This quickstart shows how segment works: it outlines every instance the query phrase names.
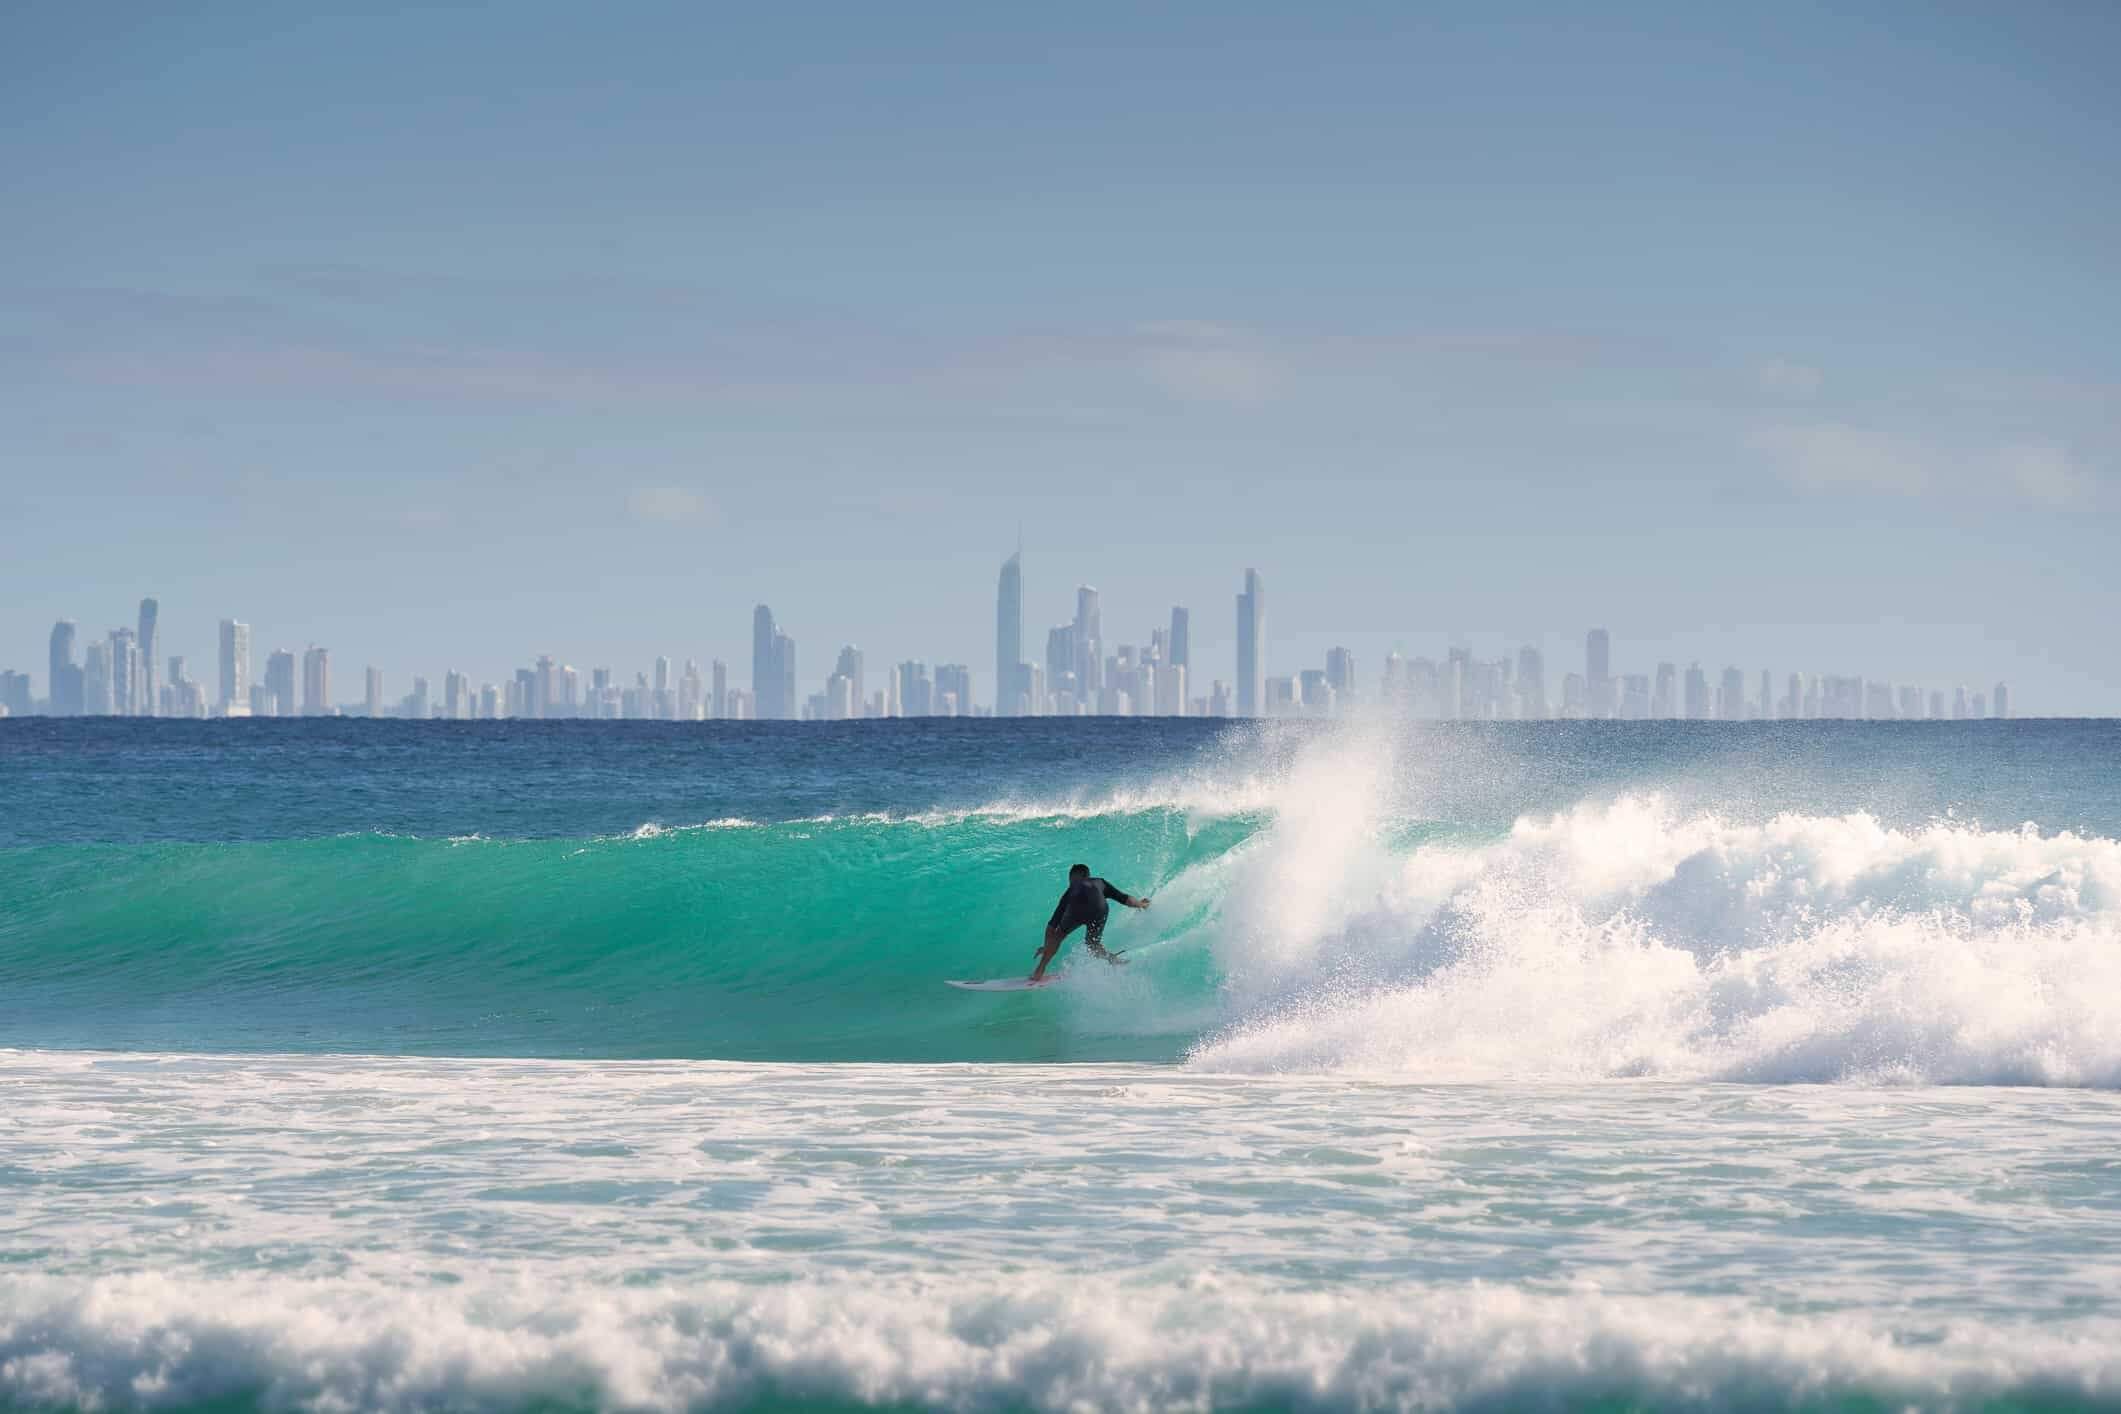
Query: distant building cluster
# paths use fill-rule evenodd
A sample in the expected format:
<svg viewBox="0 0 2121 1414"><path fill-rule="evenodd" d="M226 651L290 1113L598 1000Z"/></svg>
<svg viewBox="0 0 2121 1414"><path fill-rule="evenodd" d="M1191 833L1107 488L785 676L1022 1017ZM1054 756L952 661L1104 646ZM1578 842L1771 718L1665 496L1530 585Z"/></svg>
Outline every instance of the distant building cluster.
<svg viewBox="0 0 2121 1414"><path fill-rule="evenodd" d="M1388 655L1380 688L1385 701L1415 716L1439 719L1570 719L1754 721L1820 719L1897 720L2003 718L2012 715L2008 685L1998 681L1990 694L1956 685L1951 691L1829 674L1788 673L1779 687L1768 669L1751 678L1740 667L1723 667L1713 685L1701 663L1660 662L1653 674L1613 673L1609 632L1593 628L1586 637L1584 672L1563 675L1559 700L1550 700L1543 654L1527 645L1512 659L1479 660L1463 649L1452 649L1443 660ZM1323 696L1313 699L1310 672L1296 701L1305 709L1315 700L1330 708L1335 700L1330 682L1322 682Z"/></svg>
<svg viewBox="0 0 2121 1414"><path fill-rule="evenodd" d="M436 694L427 677L413 676L408 693L391 698L380 667L365 668L361 702L334 704L329 649L272 650L254 682L250 624L221 620L217 677L211 684L192 677L182 655L159 659L159 603L143 598L135 623L84 643L71 619L53 626L44 697L26 672L0 671L0 715L216 717L362 716L410 719L785 720L822 721L931 716L1089 716L1332 717L1360 703L1355 657L1346 647L1329 649L1322 666L1277 676L1267 672L1266 593L1258 570L1246 569L1236 599L1235 681L1194 678L1190 610L1179 605L1139 643L1108 643L1098 589L1078 585L1072 619L1048 628L1042 656L1026 652L1022 552L1007 558L998 577L993 696L979 703L970 667L910 660L870 673L860 647L842 646L820 691L801 693L795 643L764 604L754 610L750 688L731 687L726 663L658 660L627 683L605 666L587 674L544 654L503 683L479 682L451 669ZM1555 698L1538 648L1491 660L1452 648L1441 659L1387 655L1377 687L1377 706L1413 717L1443 720L1617 719L1621 720L1966 719L2011 716L2010 690L2000 681L1987 693L1824 674L1790 673L1778 684L1772 674L1724 666L1713 683L1701 664L1657 663L1654 673L1614 673L1609 634L1601 627L1586 635L1583 671L1565 673Z"/></svg>

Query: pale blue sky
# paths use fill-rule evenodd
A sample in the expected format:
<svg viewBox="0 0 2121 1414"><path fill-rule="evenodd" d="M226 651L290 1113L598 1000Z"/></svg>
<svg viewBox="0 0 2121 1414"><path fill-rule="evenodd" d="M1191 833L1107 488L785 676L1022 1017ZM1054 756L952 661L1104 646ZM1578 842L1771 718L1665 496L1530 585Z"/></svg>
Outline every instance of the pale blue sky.
<svg viewBox="0 0 2121 1414"><path fill-rule="evenodd" d="M1257 564L1270 589L1270 672L1293 671L1347 642L1371 678L1383 654L1544 642L1554 674L1581 666L1581 630L1604 623L1628 671L1664 658L1982 685L2006 676L2029 712L2121 711L2121 6L2030 6L794 5L194 6L12 4L0 20L0 665L42 670L54 617L100 632L158 593L167 648L209 665L219 616L250 619L258 649L328 644L345 699L362 667L495 679L539 652L631 673L661 652L748 667L749 609L764 598L798 641L805 692L847 640L887 659L966 660L991 694L993 573L1024 527L1028 643L1095 582L1113 641L1141 641L1175 601L1194 608L1197 675L1229 677L1239 573Z"/></svg>

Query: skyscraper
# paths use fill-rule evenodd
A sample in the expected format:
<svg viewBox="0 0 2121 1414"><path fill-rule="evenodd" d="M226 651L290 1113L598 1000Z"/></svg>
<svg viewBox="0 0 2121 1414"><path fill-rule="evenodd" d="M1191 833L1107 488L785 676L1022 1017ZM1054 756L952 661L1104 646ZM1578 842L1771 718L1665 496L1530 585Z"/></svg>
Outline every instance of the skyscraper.
<svg viewBox="0 0 2121 1414"><path fill-rule="evenodd" d="M971 673L968 666L957 664L937 665L934 674L933 710L936 715L945 716L972 715L972 688Z"/></svg>
<svg viewBox="0 0 2121 1414"><path fill-rule="evenodd" d="M1183 669L1190 667L1190 610L1181 606L1174 606L1171 612L1167 657L1167 665Z"/></svg>
<svg viewBox="0 0 2121 1414"><path fill-rule="evenodd" d="M81 715L107 716L112 714L114 703L111 664L111 649L108 641L91 641L85 645L83 665L81 669L82 688Z"/></svg>
<svg viewBox="0 0 2121 1414"><path fill-rule="evenodd" d="M1728 667L1722 672L1717 699L1717 718L1726 721L1743 721L1746 715L1744 676L1743 671L1735 667Z"/></svg>
<svg viewBox="0 0 2121 1414"><path fill-rule="evenodd" d="M152 716L157 714L159 697L157 672L158 656L158 601L150 596L140 600L137 619L137 648L139 657L140 679L136 711L139 715Z"/></svg>
<svg viewBox="0 0 2121 1414"><path fill-rule="evenodd" d="M71 619L56 622L50 636L48 681L49 709L54 716L69 716L82 714L84 694L82 668L73 661L78 626Z"/></svg>
<svg viewBox="0 0 2121 1414"><path fill-rule="evenodd" d="M238 713L247 710L250 697L250 625L231 619L223 619L220 624L220 705L225 714L234 708Z"/></svg>
<svg viewBox="0 0 2121 1414"><path fill-rule="evenodd" d="M1528 645L1520 648L1517 663L1518 716L1526 720L1544 720L1550 715L1549 710L1543 656L1540 650Z"/></svg>
<svg viewBox="0 0 2121 1414"><path fill-rule="evenodd" d="M775 648L780 632L768 605L760 604L754 610L752 682L756 717L762 720L776 720L782 716L778 693L781 676Z"/></svg>
<svg viewBox="0 0 2121 1414"><path fill-rule="evenodd" d="M898 664L896 683L900 714L905 717L925 717L932 714L932 685L927 664L916 659Z"/></svg>
<svg viewBox="0 0 2121 1414"><path fill-rule="evenodd" d="M1007 558L1001 568L997 585L995 693L994 713L998 717L1016 716L1021 711L1033 711L1023 700L1026 694L1023 671L1021 550Z"/></svg>
<svg viewBox="0 0 2121 1414"><path fill-rule="evenodd" d="M1076 656L1074 629L1073 624L1055 625L1048 633L1043 675L1044 689L1040 700L1032 705L1031 711L1035 716L1051 710L1063 715L1073 715L1082 696L1075 672ZM1055 704L1049 709L1043 698L1050 696Z"/></svg>
<svg viewBox="0 0 2121 1414"><path fill-rule="evenodd" d="M1704 671L1698 662L1692 662L1685 673L1684 686L1685 714L1689 720L1704 720L1710 716L1710 706L1708 680Z"/></svg>
<svg viewBox="0 0 2121 1414"><path fill-rule="evenodd" d="M1264 676L1263 647L1265 608L1263 583L1256 569L1248 568L1244 575L1244 588L1237 598L1237 639L1236 716L1256 717L1264 710Z"/></svg>
<svg viewBox="0 0 2121 1414"><path fill-rule="evenodd" d="M1615 702L1614 684L1610 672L1610 644L1608 630L1596 628L1589 631L1586 641L1586 679L1589 702L1588 715L1600 718L1614 716Z"/></svg>
<svg viewBox="0 0 2121 1414"><path fill-rule="evenodd" d="M1674 663L1667 661L1657 665L1650 711L1651 717L1659 719L1669 719L1678 715L1677 683L1677 669Z"/></svg>
<svg viewBox="0 0 2121 1414"><path fill-rule="evenodd" d="M274 715L281 717L293 716L297 711L295 678L296 668L295 656L287 650L276 650L268 656L264 685L273 703Z"/></svg>
<svg viewBox="0 0 2121 1414"><path fill-rule="evenodd" d="M1355 660L1351 651L1343 647L1334 647L1327 651L1324 673L1324 682L1331 690L1333 707L1344 711L1352 705L1356 697Z"/></svg>
<svg viewBox="0 0 2121 1414"><path fill-rule="evenodd" d="M857 645L846 645L839 651L834 673L848 678L850 697L855 707L854 715L859 717L861 706L866 700L864 653Z"/></svg>
<svg viewBox="0 0 2121 1414"><path fill-rule="evenodd" d="M306 650L302 661L303 683L303 715L312 717L332 715L329 684L328 649L312 646Z"/></svg>
<svg viewBox="0 0 2121 1414"><path fill-rule="evenodd" d="M142 710L138 699L142 680L136 635L132 628L120 627L109 633L109 676L112 700L111 713L120 716L140 715Z"/></svg>
<svg viewBox="0 0 2121 1414"><path fill-rule="evenodd" d="M1100 594L1094 586L1078 586L1073 641L1075 656L1074 671L1077 677L1079 694L1085 701L1094 701L1098 690L1103 685L1103 651Z"/></svg>
<svg viewBox="0 0 2121 1414"><path fill-rule="evenodd" d="M365 705L367 717L380 719L385 713L383 690L383 673L379 667L371 666L365 670Z"/></svg>
<svg viewBox="0 0 2121 1414"><path fill-rule="evenodd" d="M720 720L730 716L727 680L727 664L716 658L711 664L712 700L712 712L715 719Z"/></svg>
<svg viewBox="0 0 2121 1414"><path fill-rule="evenodd" d="M1990 701L1993 716L2000 719L2009 718L2011 714L2009 688L2005 682L1999 681L1995 684Z"/></svg>

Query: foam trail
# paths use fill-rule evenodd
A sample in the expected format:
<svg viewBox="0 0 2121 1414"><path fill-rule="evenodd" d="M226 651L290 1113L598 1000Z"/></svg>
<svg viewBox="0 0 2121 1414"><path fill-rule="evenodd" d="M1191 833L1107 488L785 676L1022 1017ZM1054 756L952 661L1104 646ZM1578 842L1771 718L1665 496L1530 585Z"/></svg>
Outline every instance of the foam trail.
<svg viewBox="0 0 2121 1414"><path fill-rule="evenodd" d="M1271 995L1242 994L1237 1020L1194 1050L1192 1061L1207 1068L1386 1072L1442 1079L1631 1076L1768 1081L1884 1080L2121 1086L2121 842L1941 823L1897 831L1866 815L1784 815L1758 825L1677 812L1658 797L1631 797L1518 823L1503 840L1480 847L1426 844L1394 859L1368 843L1308 887L1278 875L1328 929L1285 956ZM1320 859L1310 840L1283 843L1278 828L1249 848L1259 858ZM1248 964L1257 951L1241 933L1229 946Z"/></svg>

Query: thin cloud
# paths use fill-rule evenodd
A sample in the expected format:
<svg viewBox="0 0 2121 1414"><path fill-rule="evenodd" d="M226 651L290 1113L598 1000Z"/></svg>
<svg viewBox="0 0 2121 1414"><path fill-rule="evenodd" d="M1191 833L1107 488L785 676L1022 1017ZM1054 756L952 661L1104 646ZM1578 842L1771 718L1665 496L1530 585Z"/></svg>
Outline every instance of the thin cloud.
<svg viewBox="0 0 2121 1414"><path fill-rule="evenodd" d="M1260 342L1223 326L1198 321L1168 321L1143 325L1138 331L1140 346L1134 355L1136 368L1151 385L1178 399L1241 406L1255 405L1272 396L1281 378L1281 367Z"/></svg>
<svg viewBox="0 0 2121 1414"><path fill-rule="evenodd" d="M1944 446L1839 421L1773 424L1753 430L1750 442L1778 478L1798 490L1819 494L1843 493L1949 497L1964 500L2003 499L2056 508L2094 506L2103 500L2108 486L2094 467L2056 443L2040 442L1969 448Z"/></svg>
<svg viewBox="0 0 2121 1414"><path fill-rule="evenodd" d="M2008 485L2026 499L2058 507L2089 506L2097 500L2102 486L2090 469L2062 447L2044 444L2009 447L1996 454L1996 467Z"/></svg>
<svg viewBox="0 0 2121 1414"><path fill-rule="evenodd" d="M1935 482L1932 466L1920 450L1889 437L1843 422L1778 423L1757 430L1754 441L1784 481L1804 491L1848 490L1916 496L1929 490Z"/></svg>
<svg viewBox="0 0 2121 1414"><path fill-rule="evenodd" d="M692 488L680 486L637 487L627 495L627 508L633 519L644 524L712 524L720 522L718 509L709 497Z"/></svg>
<svg viewBox="0 0 2121 1414"><path fill-rule="evenodd" d="M1771 396L1793 400L1808 400L1817 396L1824 385L1824 375L1817 367L1780 359L1773 359L1759 367L1757 378L1761 390Z"/></svg>

